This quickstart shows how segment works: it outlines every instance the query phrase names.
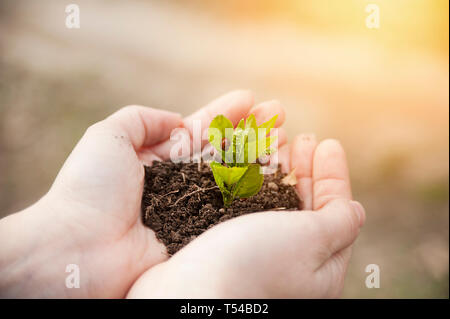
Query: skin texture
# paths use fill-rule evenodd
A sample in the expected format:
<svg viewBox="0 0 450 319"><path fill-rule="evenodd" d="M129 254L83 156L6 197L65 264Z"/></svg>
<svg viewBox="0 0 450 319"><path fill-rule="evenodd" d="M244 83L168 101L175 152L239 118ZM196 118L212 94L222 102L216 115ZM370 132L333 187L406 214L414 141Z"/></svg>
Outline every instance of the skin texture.
<svg viewBox="0 0 450 319"><path fill-rule="evenodd" d="M153 231L143 226L140 217L140 204L144 178L143 163L149 164L152 160L168 158L173 142L168 139L174 128L182 128L192 135L193 120L200 120L205 130L214 116L222 113L236 123L242 118L254 113L259 124L278 114L277 127L282 126L285 116L279 101L268 101L255 106L250 91L234 91L217 99L195 113L183 119L178 114L139 106L126 107L88 129L65 163L48 193L31 207L0 220L0 297L60 297L103 298L142 297L338 297L341 291L351 247L364 221L364 211L361 205L352 201L345 156L338 142L330 140L317 144L312 136L298 136L289 147L283 129L279 131L280 160L285 170L295 166L298 180L297 188L309 212L259 213L237 218L212 228L167 261L164 246L156 239ZM77 264L80 270L80 289L66 289L65 282L68 275L65 271L67 264Z"/></svg>

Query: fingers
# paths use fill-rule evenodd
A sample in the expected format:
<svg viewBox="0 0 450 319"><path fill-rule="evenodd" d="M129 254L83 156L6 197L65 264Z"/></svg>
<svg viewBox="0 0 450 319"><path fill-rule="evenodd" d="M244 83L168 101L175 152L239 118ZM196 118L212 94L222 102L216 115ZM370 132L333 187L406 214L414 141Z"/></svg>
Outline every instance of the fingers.
<svg viewBox="0 0 450 319"><path fill-rule="evenodd" d="M275 127L280 127L284 123L285 119L285 112L279 101L275 100L263 102L256 106L250 109L247 116L254 114L256 119L256 123L259 125L271 119L276 115L278 115L275 125Z"/></svg>
<svg viewBox="0 0 450 319"><path fill-rule="evenodd" d="M285 112L279 101L275 100L263 102L254 107L248 112L247 117L252 114L255 116L256 121L257 125L261 125L263 123L268 121L278 114L278 116L273 129L270 132L269 136L277 136L276 144L271 145L277 149L277 151L269 157L269 161L271 165L280 163L281 157L286 157L286 151L283 151L283 154L279 154L280 149L287 143L287 134L284 128L280 127L284 123L285 117ZM284 166L286 166L286 161L284 161Z"/></svg>
<svg viewBox="0 0 450 319"><path fill-rule="evenodd" d="M321 242L329 254L328 257L350 246L358 236L359 232L365 221L365 211L361 204L357 202L344 199L336 199L329 202L320 210L312 214L313 217L317 223L319 232L321 237Z"/></svg>
<svg viewBox="0 0 450 319"><path fill-rule="evenodd" d="M183 120L183 124L185 128L185 132L182 134L190 135L190 137L196 140L201 140L200 148L207 142L203 140L204 132L209 126L214 117L220 114L224 115L232 121L235 126L241 118L245 117L248 112L253 105L254 101L252 93L245 90L235 90L216 99L201 109L190 115ZM154 154L164 159L168 159L170 155L170 150L176 142L168 140L152 147L151 150ZM197 129L199 126L200 130Z"/></svg>
<svg viewBox="0 0 450 319"><path fill-rule="evenodd" d="M208 128L210 123L216 116L221 114L227 117L235 125L245 116L252 106L255 101L251 92L246 90L235 90L216 99L207 105L191 115L185 118L184 122L184 126L189 130L192 135L193 131L193 125L194 121L200 121L202 130Z"/></svg>
<svg viewBox="0 0 450 319"><path fill-rule="evenodd" d="M281 164L281 169L283 173L288 174L290 171L290 146L285 144L281 146L275 154L271 155L270 162L271 163Z"/></svg>
<svg viewBox="0 0 450 319"><path fill-rule="evenodd" d="M324 275L331 276L329 280L341 281L346 270L351 254L351 246L357 237L360 229L365 221L365 211L361 204L355 201L351 201L352 197L347 162L344 150L338 141L329 139L322 142L318 145L314 153L312 183L313 181L313 209L317 211L314 216L318 218L322 235L322 239L326 250L322 256L322 264L317 270Z"/></svg>
<svg viewBox="0 0 450 319"><path fill-rule="evenodd" d="M277 114L278 117L274 127L279 127L283 124L285 117L285 113L280 103L276 100L264 102L252 108L254 101L252 93L245 90L237 90L224 95L218 98L193 114L185 118L183 122L186 129L186 134L190 134L191 138L200 139L204 136L204 132L209 126L214 117L221 114L227 117L235 126L243 118L245 118L251 114L254 114L258 125L267 121ZM152 147L151 149L154 154L164 159L169 158L170 150L175 143L171 141L166 141ZM279 133L278 142L279 146L283 145L287 139L284 130ZM196 134L195 126L201 127L200 134ZM208 141L202 140L202 147Z"/></svg>
<svg viewBox="0 0 450 319"><path fill-rule="evenodd" d="M284 128L280 127L281 128L276 128L271 131L269 135L272 136L277 136L277 142L276 140L277 146L278 148L286 144L287 142L287 134Z"/></svg>
<svg viewBox="0 0 450 319"><path fill-rule="evenodd" d="M161 161L162 159L151 151L152 150L145 149L139 152L138 153L138 157L141 162L145 165L147 166L151 166L154 160L155 161Z"/></svg>
<svg viewBox="0 0 450 319"><path fill-rule="evenodd" d="M147 147L158 143L168 138L173 129L182 125L182 119L180 115L172 112L156 109L140 106L128 106L121 109L110 116L100 124L110 129L120 136L122 135L130 141L133 147L137 150L143 147Z"/></svg>
<svg viewBox="0 0 450 319"><path fill-rule="evenodd" d="M295 138L291 146L290 155L291 169L295 169L295 174L297 178L297 183L296 187L299 195L302 200L304 210L311 210L313 207L313 183L312 179L313 173L313 162L314 154L317 144L315 136L311 134L303 134L295 137Z"/></svg>
<svg viewBox="0 0 450 319"><path fill-rule="evenodd" d="M329 291L332 297L339 297L342 291L345 275L351 255L352 249L352 245L356 239L365 221L365 211L361 204L355 201L348 201L344 199L330 201L322 210L313 213L320 221L323 237L322 243L325 249L324 252L319 254L319 266L315 270L315 274L327 282L335 282L334 288Z"/></svg>
<svg viewBox="0 0 450 319"><path fill-rule="evenodd" d="M344 150L338 141L329 139L320 143L317 147L314 153L312 178L313 188L313 209L317 210L324 206L332 200L339 198L352 199L350 182L346 158Z"/></svg>

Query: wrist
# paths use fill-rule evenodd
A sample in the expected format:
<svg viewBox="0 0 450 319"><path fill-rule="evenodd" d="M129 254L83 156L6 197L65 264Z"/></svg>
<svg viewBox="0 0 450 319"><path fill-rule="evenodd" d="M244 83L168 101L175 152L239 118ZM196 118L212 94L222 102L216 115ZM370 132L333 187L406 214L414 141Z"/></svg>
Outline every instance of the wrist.
<svg viewBox="0 0 450 319"><path fill-rule="evenodd" d="M51 210L46 205L45 197L24 210L6 217L0 220L0 297L16 298L21 297L56 297L65 295L65 265L61 264L60 257L64 251L62 231L58 235L58 230L49 232L48 225L52 223Z"/></svg>

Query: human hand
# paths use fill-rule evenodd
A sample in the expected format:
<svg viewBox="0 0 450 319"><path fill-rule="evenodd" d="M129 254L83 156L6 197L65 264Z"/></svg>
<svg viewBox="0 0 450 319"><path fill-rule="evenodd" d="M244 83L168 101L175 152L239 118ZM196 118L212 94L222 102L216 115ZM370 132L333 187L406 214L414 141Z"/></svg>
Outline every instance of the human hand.
<svg viewBox="0 0 450 319"><path fill-rule="evenodd" d="M339 297L342 291L345 275L351 252L351 246L365 220L365 212L360 204L351 200L351 191L345 154L340 144L333 140L326 140L318 145L313 137L304 135L296 138L290 147L286 145L280 148L279 153L280 159L285 171L296 166L297 190L303 201L304 211L254 213L239 217L218 225L207 231L177 253L169 260L155 266L142 275L133 286L127 297L134 298L209 298L213 297L232 298L312 298Z"/></svg>
<svg viewBox="0 0 450 319"><path fill-rule="evenodd" d="M154 159L167 158L172 144L168 138L173 128L186 127L191 134L193 120L200 120L203 128L207 128L212 118L218 114L224 114L236 121L251 112L261 117L270 110L281 114L280 123L284 120L276 102L268 102L253 108L253 97L247 91L235 91L219 98L197 112L183 120L179 115L169 112L137 106L123 108L106 119L90 127L73 151L62 168L49 192L37 203L21 212L7 217L0 221L0 292L3 297L123 297L137 277L150 267L167 259L165 248L155 237L154 232L142 224L140 214L142 190L144 179L143 163L150 164ZM69 275L65 272L67 264L77 264L80 270L80 289L66 289L65 279ZM280 135L281 143L285 140L285 135Z"/></svg>
<svg viewBox="0 0 450 319"><path fill-rule="evenodd" d="M34 205L23 211L5 218L0 224L0 256L2 256L0 290L9 297L123 297L135 279L145 269L165 259L164 248L156 239L153 232L143 226L140 220L140 209L144 172L140 157L142 149L166 140L174 128L183 125L179 114L137 106L129 106L118 111L106 119L91 126L85 133L64 164L49 192ZM70 264L78 265L80 273L80 289L67 289L65 285L66 266Z"/></svg>

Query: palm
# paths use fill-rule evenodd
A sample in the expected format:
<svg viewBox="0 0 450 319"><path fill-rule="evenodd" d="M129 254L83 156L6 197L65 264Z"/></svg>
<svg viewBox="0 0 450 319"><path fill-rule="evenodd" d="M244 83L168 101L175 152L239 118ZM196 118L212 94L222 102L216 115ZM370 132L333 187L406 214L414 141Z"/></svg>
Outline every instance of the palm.
<svg viewBox="0 0 450 319"><path fill-rule="evenodd" d="M318 147L313 137L304 135L296 138L291 146L286 145L281 147L278 155L285 171L296 168L297 190L304 203L304 212L273 212L252 214L237 218L212 228L172 257L169 261L156 266L143 275L133 287L129 297L211 297L211 292L220 291L219 297L335 297L340 295L347 264L350 256L350 247L359 228L359 220L337 214L349 210L348 204L351 194L345 155L338 142L331 140L323 141ZM168 272L172 278L171 283L158 281ZM333 222L336 229L329 229L328 224L322 221L323 215L328 222ZM177 282L183 282L182 288L178 286ZM274 291L283 293L278 295Z"/></svg>
<svg viewBox="0 0 450 319"><path fill-rule="evenodd" d="M135 279L142 271L166 258L164 246L157 241L152 231L144 227L140 221L140 208L144 171L142 164L139 158L141 145L156 143L168 137L170 130L179 125L181 120L172 114L161 114L155 110L136 107L129 107L117 113L107 120L96 124L89 129L69 157L46 198L59 214L64 209L64 214L62 231L66 240L76 242L81 251L78 262L81 272L100 274L93 278L82 275L81 288L88 287L87 291L82 288L82 296L94 296L123 297ZM159 116L159 124L164 132L154 134L149 142L145 141L147 132L142 135L138 126L132 133L120 121L134 121L132 117L145 115L146 111L153 121Z"/></svg>
<svg viewBox="0 0 450 319"><path fill-rule="evenodd" d="M306 295L313 296L338 293L348 259L350 246L358 229L354 217L340 214L348 201L334 201L334 208L329 208L331 199L351 197L344 154L339 145L332 141L321 143L317 148L313 139L297 138L289 150L283 129L278 129L279 155L285 170L296 167L298 193L302 198L306 209L318 212L257 213L235 219L212 228L179 252L168 261L164 246L156 240L154 232L141 224L140 211L144 177L143 163L150 164L153 159L167 159L172 146L169 136L173 128L182 127L193 135L194 120L199 120L204 130L216 115L223 114L235 124L242 118L254 113L259 124L278 114L276 128L284 121L284 111L277 101L266 102L254 107L252 95L245 91L237 91L223 96L183 120L178 114L144 107L127 107L89 128L64 165L49 192L33 206L4 220L2 224L5 230L15 229L17 224L30 231L19 233L18 247L15 238L4 231L2 248L13 247L17 249L2 251L6 255L20 254L27 267L18 267L20 273L32 269L32 278L17 289L14 275L3 285L13 284L12 297L19 291L22 296L73 297L124 297L134 283L130 296L215 296L276 296L273 285L282 285L283 296L299 296L298 288L289 284L295 282L299 285L315 288L310 291L301 290ZM69 263L78 265L81 277L79 289L69 289L64 284L64 270ZM337 282L333 287L322 283ZM46 229L36 237L36 230ZM43 283L48 286L42 291Z"/></svg>
<svg viewBox="0 0 450 319"><path fill-rule="evenodd" d="M248 92L236 91L220 98L183 121L172 113L141 107L132 107L124 108L107 119L92 126L78 144L64 165L46 199L58 214L64 210L61 232L67 242L77 242L80 271L97 274L96 277L82 276L81 288L88 286L88 291L82 290L81 296L100 296L119 297L124 296L133 282L142 272L167 258L164 246L156 239L153 231L143 226L140 216L141 200L144 178L144 171L142 163L149 164L155 159L167 158L172 143L168 138L172 130L179 126L185 126L189 131L193 120L200 120L204 129L215 114L222 113L237 121L249 112L253 102ZM275 102L270 102L251 110L264 119L268 108L273 107ZM74 259L67 259L66 264L72 263ZM276 113L280 106L275 105L274 110Z"/></svg>
<svg viewBox="0 0 450 319"><path fill-rule="evenodd" d="M221 278L225 296L241 297L245 298L254 297L335 297L340 295L350 251L346 244L348 240L344 239L345 244L337 252L331 252L321 236L328 229L319 226L315 219L321 213L317 211L333 199L350 198L350 188L344 154L339 144L329 140L322 143L317 147L313 137L301 136L294 141L289 154L285 149L281 150L280 159L287 171L292 167L296 167L298 183L297 189L304 202L305 211L300 214L296 212L274 212L251 214L230 221L212 229L167 262L169 269L171 264L176 265L181 278L194 278L192 282L201 281L204 273L211 275L211 270L218 270L217 277ZM199 291L194 297L203 295L204 291ZM190 273L194 267L196 277ZM185 291L181 293L190 295L191 291ZM312 171L313 166L321 170ZM283 294L273 294L274 290ZM336 205L345 205L345 201ZM318 244L323 246L317 249Z"/></svg>

